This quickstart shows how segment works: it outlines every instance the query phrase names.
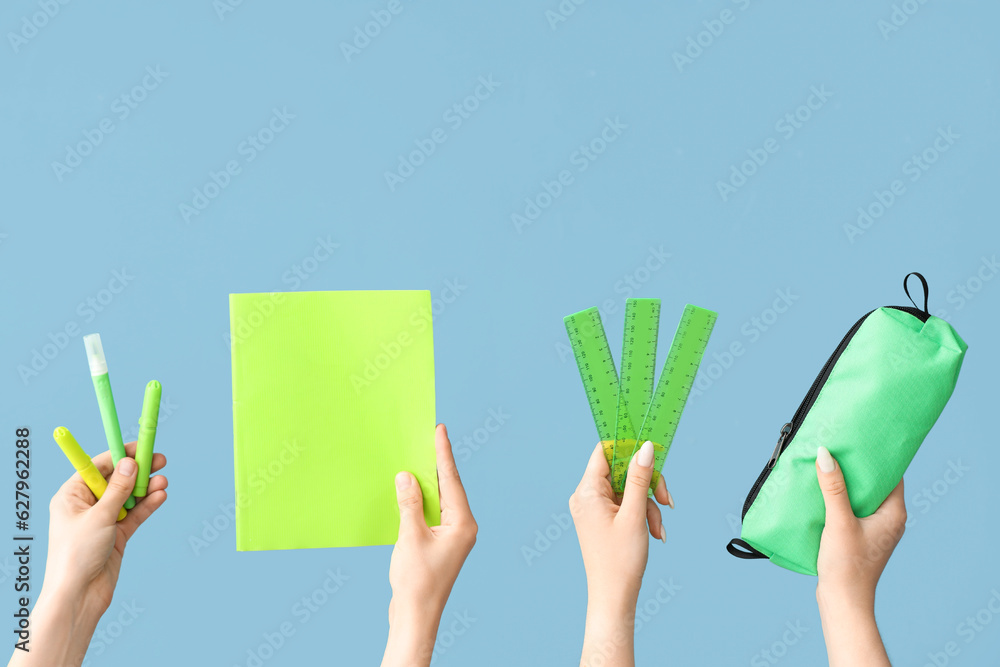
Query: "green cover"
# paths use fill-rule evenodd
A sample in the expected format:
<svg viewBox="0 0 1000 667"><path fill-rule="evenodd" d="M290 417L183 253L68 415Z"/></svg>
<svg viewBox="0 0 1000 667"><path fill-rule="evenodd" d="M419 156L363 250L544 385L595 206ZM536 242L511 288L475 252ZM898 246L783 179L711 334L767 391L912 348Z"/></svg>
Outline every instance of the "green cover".
<svg viewBox="0 0 1000 667"><path fill-rule="evenodd" d="M399 516L394 484L395 474L405 469L415 475L423 492L425 516L430 525L440 525L440 513L434 444L435 416L431 300L429 291L344 291L246 294L230 294L237 549L242 551L393 544L397 537Z"/></svg>
<svg viewBox="0 0 1000 667"><path fill-rule="evenodd" d="M924 323L906 312L881 307L866 318L843 352L791 442L784 450L743 519L741 538L771 559L773 563L800 573L815 575L821 534L825 523L825 506L815 473L816 447L826 445L843 470L854 513L860 518L873 514L898 483L920 445L942 411L954 390L967 346L947 321L932 316Z"/></svg>

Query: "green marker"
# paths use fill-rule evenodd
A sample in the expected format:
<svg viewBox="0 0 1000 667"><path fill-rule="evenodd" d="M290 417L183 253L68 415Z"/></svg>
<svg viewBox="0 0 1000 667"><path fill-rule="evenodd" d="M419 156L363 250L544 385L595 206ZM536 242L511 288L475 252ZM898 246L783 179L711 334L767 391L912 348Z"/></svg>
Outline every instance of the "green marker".
<svg viewBox="0 0 1000 667"><path fill-rule="evenodd" d="M119 422L109 379L107 365L101 341L100 335L95 333L84 336L83 340L86 351L108 445L115 467L120 459L126 457L126 451L123 442ZM134 496L130 496L123 506L127 509L131 509L135 504Z"/></svg>
<svg viewBox="0 0 1000 667"><path fill-rule="evenodd" d="M149 483L161 395L161 384L154 380L149 382L146 386L139 425L136 454L136 460L138 467L138 474L133 495L139 497L146 496Z"/></svg>

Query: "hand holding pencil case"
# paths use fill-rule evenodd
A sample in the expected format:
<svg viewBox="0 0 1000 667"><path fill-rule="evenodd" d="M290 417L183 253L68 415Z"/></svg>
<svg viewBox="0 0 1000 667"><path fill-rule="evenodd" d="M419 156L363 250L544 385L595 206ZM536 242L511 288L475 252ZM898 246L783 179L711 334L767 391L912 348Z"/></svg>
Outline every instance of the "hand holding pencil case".
<svg viewBox="0 0 1000 667"><path fill-rule="evenodd" d="M826 446L842 468L854 514L861 518L873 514L898 483L923 440L941 414L955 387L967 346L949 323L928 313L928 285L921 273L910 273L903 279L904 290L915 307L887 306L869 312L851 328L829 358L790 421L782 426L776 447L747 497L743 508L741 536L726 545L732 555L746 559L768 558L775 564L800 573L815 575L820 539L825 522L825 507L815 471L817 446ZM907 279L916 275L924 289L924 306L921 310L910 296Z"/></svg>

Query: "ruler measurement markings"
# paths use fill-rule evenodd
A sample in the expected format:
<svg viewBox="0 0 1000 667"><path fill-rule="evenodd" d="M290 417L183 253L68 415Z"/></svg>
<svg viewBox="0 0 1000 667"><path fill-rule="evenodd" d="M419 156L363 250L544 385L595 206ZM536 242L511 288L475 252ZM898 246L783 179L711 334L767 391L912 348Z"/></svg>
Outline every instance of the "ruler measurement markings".
<svg viewBox="0 0 1000 667"><path fill-rule="evenodd" d="M654 386L656 337L659 325L660 305L657 299L627 299L621 377L617 372L598 310L593 308L568 316L564 320L592 413L611 471L613 489L619 492L623 489L629 463L638 443L651 439L655 446L655 462L651 488L655 488L717 317L717 313L690 305L686 306L679 322L658 382ZM615 422L610 421L611 405L615 405ZM635 423L640 423L637 437Z"/></svg>

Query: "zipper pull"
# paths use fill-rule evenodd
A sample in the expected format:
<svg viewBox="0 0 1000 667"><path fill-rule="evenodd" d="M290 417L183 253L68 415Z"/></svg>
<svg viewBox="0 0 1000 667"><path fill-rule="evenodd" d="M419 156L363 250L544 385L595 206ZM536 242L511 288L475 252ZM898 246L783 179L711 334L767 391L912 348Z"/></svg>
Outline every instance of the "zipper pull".
<svg viewBox="0 0 1000 667"><path fill-rule="evenodd" d="M778 440L775 448L768 462L767 467L769 469L773 469L782 451L784 444L792 430L793 424L790 422L783 425L780 432L780 436Z"/></svg>

